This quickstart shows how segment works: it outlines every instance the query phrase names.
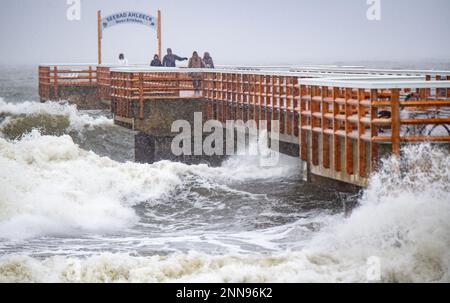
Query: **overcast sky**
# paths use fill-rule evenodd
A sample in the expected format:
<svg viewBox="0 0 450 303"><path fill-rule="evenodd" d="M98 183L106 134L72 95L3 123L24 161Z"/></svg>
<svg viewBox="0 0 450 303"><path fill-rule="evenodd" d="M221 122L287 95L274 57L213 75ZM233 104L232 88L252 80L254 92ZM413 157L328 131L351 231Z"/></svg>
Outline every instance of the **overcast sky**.
<svg viewBox="0 0 450 303"><path fill-rule="evenodd" d="M450 0L381 0L381 21L369 21L366 16L368 6L364 0L204 0L81 0L81 21L68 21L66 16L68 7L67 0L0 0L0 63L97 62L97 35L96 12L99 8L105 16L124 10L140 11L155 15L158 8L162 10L163 48L172 47L175 53L182 56L190 56L193 50L210 51L216 62L222 64L295 64L307 62L318 62L377 60L405 61L412 60L450 60ZM116 62L117 53L124 52L131 63L148 62L157 49L156 33L153 29L139 25L128 24L111 28L104 32L103 48L104 62Z"/></svg>

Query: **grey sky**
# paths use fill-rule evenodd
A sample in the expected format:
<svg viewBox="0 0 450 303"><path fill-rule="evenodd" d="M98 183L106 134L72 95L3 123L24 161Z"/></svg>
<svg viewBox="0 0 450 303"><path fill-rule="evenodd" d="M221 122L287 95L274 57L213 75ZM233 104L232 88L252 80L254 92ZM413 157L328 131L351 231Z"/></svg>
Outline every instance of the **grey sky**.
<svg viewBox="0 0 450 303"><path fill-rule="evenodd" d="M176 54L189 57L193 50L210 51L217 63L226 64L240 63L253 64L286 64L290 63L374 60L450 60L450 0L382 0L382 21L368 21L366 17L368 6L365 0L232 0L225 1L203 0L83 0L81 21L68 21L66 17L67 5L66 0L2 0L0 10L0 63L79 62L95 62L97 53L96 10L101 9L104 16L123 10L142 11L155 15L158 8L163 12L163 49L171 46ZM150 28L129 24L111 28L105 31L103 40L104 62L115 62L118 52L124 52L130 62L148 62L156 50L156 32Z"/></svg>

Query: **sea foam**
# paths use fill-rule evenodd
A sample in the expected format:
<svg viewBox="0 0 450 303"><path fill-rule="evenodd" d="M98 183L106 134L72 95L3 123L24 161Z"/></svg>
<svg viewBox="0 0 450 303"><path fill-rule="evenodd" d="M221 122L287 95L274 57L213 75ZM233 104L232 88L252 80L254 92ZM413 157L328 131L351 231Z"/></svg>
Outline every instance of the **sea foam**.
<svg viewBox="0 0 450 303"><path fill-rule="evenodd" d="M78 111L75 105L64 102L56 102L50 101L43 103L27 101L19 103L6 102L0 96L0 115L5 115L9 118L2 122L3 126L13 120L15 116L30 116L36 114L44 114L62 116L68 117L70 124L70 130L78 131L86 128L90 128L102 126L113 126L113 120L103 116L98 116L94 117L82 112Z"/></svg>
<svg viewBox="0 0 450 303"><path fill-rule="evenodd" d="M382 282L450 282L450 276L450 159L448 151L426 144L404 147L401 163L394 157L385 160L377 173L371 176L370 186L363 193L358 206L347 219L341 213L327 218L323 228L297 250L267 253L211 255L203 252L173 253L166 256L137 256L110 253L82 257L68 256L56 256L40 259L24 256L4 256L0 258L0 281L69 282L313 282L368 282L368 260L375 258L380 261ZM149 199L156 199L169 193L191 175L225 181L229 178L249 178L257 168L256 164L245 165L246 161L230 163L220 168L211 168L204 165L192 166L164 161L151 165L117 162L80 149L69 136L51 137L33 132L19 141L11 142L0 138L0 238L20 239L42 235L91 233L95 232L106 233L130 227L138 222L133 206ZM267 169L266 178L279 178L283 172L276 171L270 175ZM240 170L243 174L235 174L232 170ZM263 176L256 173L255 178Z"/></svg>

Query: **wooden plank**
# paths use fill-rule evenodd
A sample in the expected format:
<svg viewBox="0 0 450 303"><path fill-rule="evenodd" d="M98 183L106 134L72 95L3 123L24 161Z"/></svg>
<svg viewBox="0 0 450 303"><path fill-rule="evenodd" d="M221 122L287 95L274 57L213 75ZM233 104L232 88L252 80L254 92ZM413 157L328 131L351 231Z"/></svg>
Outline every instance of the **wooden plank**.
<svg viewBox="0 0 450 303"><path fill-rule="evenodd" d="M287 77L286 80L286 105L285 103L286 111L286 134L288 135L292 135L292 126L293 108L292 110L294 92L293 89L293 77Z"/></svg>
<svg viewBox="0 0 450 303"><path fill-rule="evenodd" d="M399 89L393 89L391 90L392 94L392 98L391 100L392 108L391 106L392 124L391 126L392 130L392 151L394 155L399 156L400 156L400 114Z"/></svg>
<svg viewBox="0 0 450 303"><path fill-rule="evenodd" d="M224 73L220 74L220 87L219 91L221 108L220 115L220 120L222 123L226 123L226 104L225 100L224 83Z"/></svg>
<svg viewBox="0 0 450 303"><path fill-rule="evenodd" d="M300 154L301 160L306 161L308 161L307 150L307 134L305 130L302 128L307 125L306 124L305 122L306 118L301 115L299 116L300 124L300 129L299 133L300 141ZM299 89L300 99L300 113L306 109L305 102L303 98L302 98L305 92L305 87L302 85L300 85L300 91Z"/></svg>
<svg viewBox="0 0 450 303"><path fill-rule="evenodd" d="M233 105L232 102L233 98L233 94L231 92L231 83L229 82L232 76L232 74L227 74L225 77L225 83L226 101L227 99L226 108L226 118L227 120L231 120L232 118L232 109Z"/></svg>
<svg viewBox="0 0 450 303"><path fill-rule="evenodd" d="M322 117L321 116L322 131L321 135L322 141L322 163L324 168L329 169L330 167L330 146L329 142L330 140L329 135L324 132L329 128L328 124L329 120L324 118L325 116L328 112L328 103L325 103L323 100L328 97L328 87L322 87L322 96L321 107L322 113L321 111Z"/></svg>
<svg viewBox="0 0 450 303"><path fill-rule="evenodd" d="M265 95L265 118L267 121L267 128L269 132L271 129L271 115L272 113L270 112L272 104L272 97L269 97L269 92L271 92L271 87L273 79L273 77L271 76L266 76L265 83L265 90L266 88Z"/></svg>
<svg viewBox="0 0 450 303"><path fill-rule="evenodd" d="M361 102L365 100L366 96L365 89L358 89L358 99L359 101L357 111L358 109L358 137L357 141L358 147L358 173L360 177L367 177L366 170L366 143L362 140L362 136L365 134L366 126L361 120L362 120L365 114L364 108L362 107Z"/></svg>
<svg viewBox="0 0 450 303"><path fill-rule="evenodd" d="M243 110L242 106L241 81L242 75L240 74L236 74L236 85L235 89L236 101L236 120L243 120Z"/></svg>
<svg viewBox="0 0 450 303"><path fill-rule="evenodd" d="M377 170L378 166L378 143L376 143L372 138L369 144L370 144L370 173L374 172ZM378 100L378 90L374 89L373 88L370 92L370 99L372 104ZM375 106L371 106L370 109L370 119L373 120L377 118L378 118L378 110ZM371 138L377 137L378 135L378 126L371 124L370 127L370 134Z"/></svg>
<svg viewBox="0 0 450 303"><path fill-rule="evenodd" d="M315 167L319 165L319 141L318 134L312 131L311 136L311 142L312 140L311 147L312 163ZM320 104L316 102L311 102L310 100L310 105L312 114L313 116L316 112L320 114ZM321 122L319 122L319 118L312 116L311 119L311 125L312 129L321 127ZM312 99L320 93L319 87L315 86L312 87L312 91L311 93Z"/></svg>
<svg viewBox="0 0 450 303"><path fill-rule="evenodd" d="M353 174L353 159L352 140L349 136L349 135L353 130L352 124L350 123L348 119L346 119L345 124L345 131L346 135L345 140L345 162L346 172L349 176ZM352 109L350 105L346 101L345 104L345 114L347 118L352 115ZM352 89L350 88L346 88L345 91L345 100L348 100L352 98Z"/></svg>
<svg viewBox="0 0 450 303"><path fill-rule="evenodd" d="M424 107L433 106L450 106L450 100L424 100L420 101L401 101L400 103L401 107L417 107L426 106Z"/></svg>
<svg viewBox="0 0 450 303"><path fill-rule="evenodd" d="M404 136L400 138L402 140L400 141L413 142L450 142L450 136Z"/></svg>
<svg viewBox="0 0 450 303"><path fill-rule="evenodd" d="M280 128L280 133L282 134L286 134L286 123L287 119L286 100L287 99L286 82L287 80L285 76L280 76L278 79L278 105L279 111L278 116L279 114Z"/></svg>
<svg viewBox="0 0 450 303"><path fill-rule="evenodd" d="M340 139L338 135L337 136L337 132L339 129L339 122L338 120L334 118L333 121L333 134L334 132L333 139L333 167L336 172L340 172L342 170L341 163L341 154ZM332 107L333 105L333 116L336 117L339 113L339 107L338 103L334 102L333 101ZM333 88L333 97L332 95L333 100L335 100L340 97L340 92L339 88L334 87L336 88Z"/></svg>
<svg viewBox="0 0 450 303"><path fill-rule="evenodd" d="M411 142L450 142L450 136L402 136L401 138L400 136L400 141ZM391 141L391 136L377 136L372 138L373 141L380 142L387 142Z"/></svg>
<svg viewBox="0 0 450 303"><path fill-rule="evenodd" d="M436 88L436 97L441 97L442 95L442 89L438 88ZM441 80L441 76L440 75L436 75L436 81L440 81Z"/></svg>
<svg viewBox="0 0 450 303"><path fill-rule="evenodd" d="M247 96L248 112L248 118L250 121L255 119L254 118L255 98L256 98L255 93L255 81L253 73L252 75L248 75L248 82L249 80Z"/></svg>
<svg viewBox="0 0 450 303"><path fill-rule="evenodd" d="M263 115L262 109L263 105L264 96L263 95L264 92L263 87L263 77L264 76L260 75L258 77L258 82L259 82L258 86L259 90L258 103L258 114L257 118L258 122L261 120L264 120L262 115ZM259 125L259 123L257 124Z"/></svg>
<svg viewBox="0 0 450 303"><path fill-rule="evenodd" d="M400 119L400 123L403 124L417 125L426 124L450 124L450 118L435 118L419 119L414 118L410 119Z"/></svg>
<svg viewBox="0 0 450 303"><path fill-rule="evenodd" d="M57 66L54 66L53 70L54 88L53 86L54 92L54 99L58 99L59 98L58 89L58 70Z"/></svg>
<svg viewBox="0 0 450 303"><path fill-rule="evenodd" d="M431 92L431 89L427 88L426 89L425 87L424 92L427 97L430 96ZM431 77L430 75L426 75L426 81L431 81Z"/></svg>
<svg viewBox="0 0 450 303"><path fill-rule="evenodd" d="M142 73L139 73L139 117L140 119L144 119L144 92L143 81L144 83L143 75Z"/></svg>
<svg viewBox="0 0 450 303"><path fill-rule="evenodd" d="M447 88L446 91L446 98L449 99L450 99L450 88ZM449 75L446 77L447 81L450 81L450 75Z"/></svg>

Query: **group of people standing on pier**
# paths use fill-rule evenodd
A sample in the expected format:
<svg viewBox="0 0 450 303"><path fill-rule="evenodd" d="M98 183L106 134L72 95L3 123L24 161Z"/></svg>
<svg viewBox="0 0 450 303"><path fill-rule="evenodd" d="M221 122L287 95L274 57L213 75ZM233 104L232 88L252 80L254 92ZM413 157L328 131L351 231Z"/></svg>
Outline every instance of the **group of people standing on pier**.
<svg viewBox="0 0 450 303"><path fill-rule="evenodd" d="M203 58L199 56L197 51L194 51L192 57L189 59L186 57L181 57L174 54L173 53L171 48L167 48L167 54L163 58L162 63L158 54L155 54L153 59L150 65L154 67L176 67L176 61L184 61L189 60L188 65L188 68L214 68L214 63L212 58L209 53L210 52L205 52ZM128 65L128 62L123 53L119 54L119 65Z"/></svg>
<svg viewBox="0 0 450 303"><path fill-rule="evenodd" d="M167 48L167 54L163 58L162 62L157 54L155 54L150 66L157 67L176 67L176 61L185 61L189 59L186 57L180 57L173 53L171 48ZM192 56L189 60L188 65L189 68L214 68L214 63L212 58L209 53L210 52L205 52L203 58L199 56L197 51L194 51Z"/></svg>
<svg viewBox="0 0 450 303"><path fill-rule="evenodd" d="M163 58L162 63L157 53L155 54L153 59L150 65L153 67L176 67L176 61L184 61L188 60L188 68L215 68L213 60L209 53L210 52L205 52L203 58L199 56L197 51L194 51L192 56L189 60L187 57L181 57L173 53L171 48L167 48L167 54ZM196 91L201 88L201 73L192 73L192 72L188 74L193 80L193 86ZM122 52L119 56L119 65L128 65L128 62Z"/></svg>
<svg viewBox="0 0 450 303"><path fill-rule="evenodd" d="M162 63L159 57L156 53L151 63L151 66L156 67L176 67L176 61L185 61L189 59L186 57L181 57L174 54L173 53L171 48L167 48L167 53L164 57ZM192 56L188 62L188 68L214 68L214 63L212 58L209 53L205 51L203 59L199 56L197 51L194 51ZM201 87L201 73L189 73L189 75L193 80L193 87L197 92Z"/></svg>

